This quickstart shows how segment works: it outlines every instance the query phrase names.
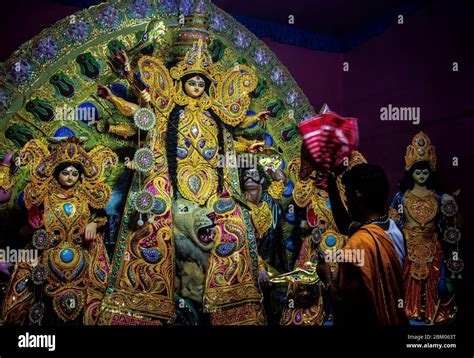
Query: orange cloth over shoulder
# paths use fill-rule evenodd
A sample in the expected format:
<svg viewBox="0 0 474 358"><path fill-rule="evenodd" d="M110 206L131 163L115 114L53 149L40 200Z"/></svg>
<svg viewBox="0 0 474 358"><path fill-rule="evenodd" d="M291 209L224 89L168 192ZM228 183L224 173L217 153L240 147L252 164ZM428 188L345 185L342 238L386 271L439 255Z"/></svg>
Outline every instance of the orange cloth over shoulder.
<svg viewBox="0 0 474 358"><path fill-rule="evenodd" d="M375 310L375 314L378 324L382 326L391 326L408 325L408 321L405 315L403 307L399 309L399 300L404 298L402 274L402 269L394 245L386 232L376 224L363 225L364 226L351 236L343 250L363 250L364 254L362 265L356 265L361 271L362 277L371 305ZM345 281L344 268L339 273L339 286L344 287Z"/></svg>

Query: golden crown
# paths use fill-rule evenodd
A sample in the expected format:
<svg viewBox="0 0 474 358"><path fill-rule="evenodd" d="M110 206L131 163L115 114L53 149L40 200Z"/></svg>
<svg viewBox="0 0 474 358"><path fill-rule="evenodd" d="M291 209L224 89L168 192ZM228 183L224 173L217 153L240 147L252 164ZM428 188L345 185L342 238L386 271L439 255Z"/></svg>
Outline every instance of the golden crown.
<svg viewBox="0 0 474 358"><path fill-rule="evenodd" d="M52 146L51 150L44 145L40 140L33 140L28 142L20 152L20 158L22 165L30 164L32 173L36 177L48 177L53 174L57 166L65 162L69 163L76 164L82 167L85 176L89 179L98 179L103 173L105 167L115 167L118 163L118 157L109 149L102 146L98 146L89 152L84 149L82 140L76 137L69 137Z"/></svg>
<svg viewBox="0 0 474 358"><path fill-rule="evenodd" d="M68 137L68 138L58 143L56 147L52 151L50 156L46 158L45 162L48 169L52 171L56 168L59 164L67 162L72 163L79 165L83 168L86 175L89 177L94 169L94 165L88 154L83 147L84 142L80 139L76 137Z"/></svg>
<svg viewBox="0 0 474 358"><path fill-rule="evenodd" d="M355 166L359 164L367 164L367 160L365 158L359 151L355 150L351 153L351 156L349 160L349 163L348 168L351 169Z"/></svg>
<svg viewBox="0 0 474 358"><path fill-rule="evenodd" d="M435 171L437 158L435 152L435 148L428 137L422 130L413 137L412 144L408 145L407 148L405 158L405 170L409 170L414 163L422 161L427 161L433 171Z"/></svg>
<svg viewBox="0 0 474 358"><path fill-rule="evenodd" d="M198 73L204 75L211 80L214 80L214 71L213 67L212 58L208 51L207 46L200 38L198 41L194 42L192 47L186 54L183 60L181 61L175 66L170 70L171 77L175 79L179 79L184 76L191 73Z"/></svg>

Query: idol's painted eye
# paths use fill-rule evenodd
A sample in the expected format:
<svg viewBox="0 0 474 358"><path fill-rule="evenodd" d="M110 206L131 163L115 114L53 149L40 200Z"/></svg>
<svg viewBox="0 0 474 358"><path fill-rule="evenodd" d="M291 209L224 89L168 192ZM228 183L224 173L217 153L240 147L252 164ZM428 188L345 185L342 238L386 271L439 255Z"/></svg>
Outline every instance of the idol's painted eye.
<svg viewBox="0 0 474 358"><path fill-rule="evenodd" d="M62 175L67 176L71 175L72 176L77 177L79 174L80 173L76 170L73 171L65 170L61 172Z"/></svg>
<svg viewBox="0 0 474 358"><path fill-rule="evenodd" d="M415 175L421 175L421 171L419 170L415 170L414 174L415 172Z"/></svg>
<svg viewBox="0 0 474 358"><path fill-rule="evenodd" d="M199 84L198 84L200 88L204 88L205 87L205 83L203 82L199 82Z"/></svg>
<svg viewBox="0 0 474 358"><path fill-rule="evenodd" d="M429 172L426 168L424 171L423 169L423 175L427 176L428 174L429 176Z"/></svg>
<svg viewBox="0 0 474 358"><path fill-rule="evenodd" d="M196 84L196 82L194 81L190 81L189 80L188 85L193 86L197 85Z"/></svg>

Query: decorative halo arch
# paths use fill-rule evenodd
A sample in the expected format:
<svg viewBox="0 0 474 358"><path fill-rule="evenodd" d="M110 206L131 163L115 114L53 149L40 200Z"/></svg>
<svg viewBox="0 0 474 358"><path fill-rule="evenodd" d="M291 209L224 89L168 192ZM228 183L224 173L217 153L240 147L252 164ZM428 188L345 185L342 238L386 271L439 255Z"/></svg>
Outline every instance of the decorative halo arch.
<svg viewBox="0 0 474 358"><path fill-rule="evenodd" d="M107 56L121 48L129 49L135 46L151 20L157 20L163 25L163 40L154 49L161 55L165 55L170 49L172 35L179 23L180 15L187 14L198 6L203 6L208 19L211 47L214 61L224 69L239 63L244 63L254 68L259 79L259 85L253 96L251 110L257 113L267 109L272 113L264 125L258 124L249 128L248 132L265 131L272 146L279 148L286 164L299 155L301 143L297 123L314 115L314 109L286 68L266 45L226 12L206 0L182 0L179 10L173 0L119 0L105 2L78 12L59 21L22 45L0 67L0 158L9 152L18 150L30 139L74 135L88 138L86 145L87 150L100 143L115 149L130 146L131 140L119 138L104 131L98 123L108 120L119 125L128 121L95 94L99 83L113 84L113 90L118 93L127 93L126 83L115 76L107 65ZM119 172L110 180L119 176Z"/></svg>

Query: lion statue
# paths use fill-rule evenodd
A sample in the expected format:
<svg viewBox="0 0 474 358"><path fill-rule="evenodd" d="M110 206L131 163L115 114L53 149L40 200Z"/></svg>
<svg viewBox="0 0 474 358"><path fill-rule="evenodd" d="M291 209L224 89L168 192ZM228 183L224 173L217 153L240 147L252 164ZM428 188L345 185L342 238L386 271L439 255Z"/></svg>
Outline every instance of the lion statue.
<svg viewBox="0 0 474 358"><path fill-rule="evenodd" d="M175 289L177 294L183 298L187 298L201 305L203 298L203 290L208 264L209 251L213 248L214 213L211 210L185 199L179 198L173 204L173 231L176 253L176 272Z"/></svg>

